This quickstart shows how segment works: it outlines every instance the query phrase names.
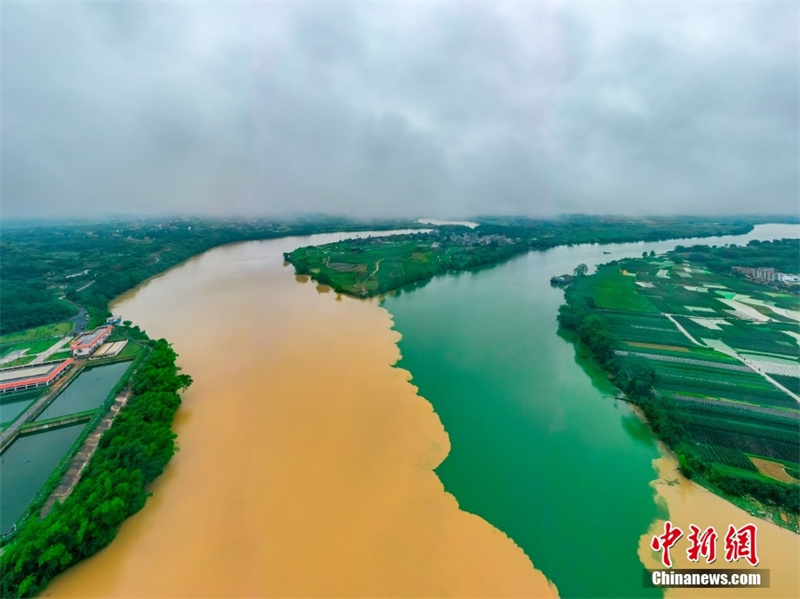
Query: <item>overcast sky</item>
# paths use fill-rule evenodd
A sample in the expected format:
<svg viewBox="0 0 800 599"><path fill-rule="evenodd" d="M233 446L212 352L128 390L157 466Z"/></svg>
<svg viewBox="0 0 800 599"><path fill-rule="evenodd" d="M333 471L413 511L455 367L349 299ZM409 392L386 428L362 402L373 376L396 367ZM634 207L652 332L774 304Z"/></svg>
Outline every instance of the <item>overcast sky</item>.
<svg viewBox="0 0 800 599"><path fill-rule="evenodd" d="M714 213L798 213L798 2L747 2L302 2L12 3L2 4L2 217L88 216L102 214L284 215L305 211L368 216L461 217L492 213L545 216L566 212L635 214Z"/></svg>

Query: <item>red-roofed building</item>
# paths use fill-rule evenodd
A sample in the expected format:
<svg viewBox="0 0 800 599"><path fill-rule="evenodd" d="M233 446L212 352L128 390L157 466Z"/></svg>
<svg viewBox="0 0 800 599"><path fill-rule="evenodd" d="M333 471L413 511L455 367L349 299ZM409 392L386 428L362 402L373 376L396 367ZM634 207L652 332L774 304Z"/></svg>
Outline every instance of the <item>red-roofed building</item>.
<svg viewBox="0 0 800 599"><path fill-rule="evenodd" d="M70 348L74 357L89 356L99 347L101 346L110 335L113 329L111 325L100 327L89 333L84 333L70 343Z"/></svg>
<svg viewBox="0 0 800 599"><path fill-rule="evenodd" d="M60 363L51 363L32 367L28 366L15 369L6 369L0 372L0 394L3 394L15 391L36 388L50 385L64 374L65 374L74 361L74 358L70 358Z"/></svg>

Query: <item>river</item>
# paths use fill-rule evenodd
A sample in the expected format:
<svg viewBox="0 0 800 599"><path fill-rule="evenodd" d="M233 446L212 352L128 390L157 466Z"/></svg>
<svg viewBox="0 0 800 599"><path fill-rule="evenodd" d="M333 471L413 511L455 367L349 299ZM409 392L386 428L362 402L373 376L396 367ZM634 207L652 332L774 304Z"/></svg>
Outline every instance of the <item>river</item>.
<svg viewBox="0 0 800 599"><path fill-rule="evenodd" d="M523 255L492 269L438 278L423 288L388 298L384 303L344 299L291 273L281 254L301 245L324 243L342 236L323 235L238 244L212 250L146 283L114 304L113 311L174 344L182 366L195 380L176 419L180 450L156 485L148 505L124 525L112 546L58 578L44 595L63 596L539 596L553 592L536 564L565 596L647 596L641 585L640 541L671 500L656 509L654 460L662 456L649 431L625 404L613 401L613 388L556 331L555 315L564 293L548 285L549 276L569 272L580 262L590 265L693 241L567 247ZM766 225L745 236L699 240L714 244L797 235L798 227ZM798 536L759 526L765 543L794 555ZM773 563L773 578L788 567Z"/></svg>
<svg viewBox="0 0 800 599"><path fill-rule="evenodd" d="M659 513L649 483L654 477L653 460L662 455L651 433L626 403L614 401L615 391L604 374L578 353L573 343L558 336L557 314L564 292L547 284L551 276L570 272L581 262L593 269L598 264L655 250L658 254L679 245L745 243L751 239L800 236L798 226L760 225L748 235L666 242L563 247L524 255L499 267L441 278L418 290L387 298L384 305L394 317L396 329L402 334L400 367L410 371L421 395L430 401L451 437L452 452L436 472L464 509L479 515L511 536L567 597L659 597L661 591L643 588L638 550L640 538ZM775 530L782 548L799 546L797 534Z"/></svg>

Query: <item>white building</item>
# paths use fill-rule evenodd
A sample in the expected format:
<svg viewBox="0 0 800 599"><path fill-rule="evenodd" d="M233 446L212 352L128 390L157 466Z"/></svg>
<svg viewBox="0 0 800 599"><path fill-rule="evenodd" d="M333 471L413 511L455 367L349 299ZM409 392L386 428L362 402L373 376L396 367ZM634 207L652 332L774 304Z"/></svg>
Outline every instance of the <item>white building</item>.
<svg viewBox="0 0 800 599"><path fill-rule="evenodd" d="M70 343L70 348L74 357L90 356L97 348L101 346L110 335L113 329L112 325L108 325L100 327L89 333L84 333Z"/></svg>

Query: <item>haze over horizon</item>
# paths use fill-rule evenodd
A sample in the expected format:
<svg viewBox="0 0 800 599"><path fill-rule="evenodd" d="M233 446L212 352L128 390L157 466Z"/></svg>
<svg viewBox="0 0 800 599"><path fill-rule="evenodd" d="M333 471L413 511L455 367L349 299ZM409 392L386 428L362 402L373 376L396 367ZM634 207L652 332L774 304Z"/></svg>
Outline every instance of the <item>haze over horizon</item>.
<svg viewBox="0 0 800 599"><path fill-rule="evenodd" d="M619 2L451 3L2 3L2 219L134 215L279 216L307 212L363 216L455 218L493 213L544 216L575 212L614 214L798 214L798 55L798 3L765 1L754 3Z"/></svg>

